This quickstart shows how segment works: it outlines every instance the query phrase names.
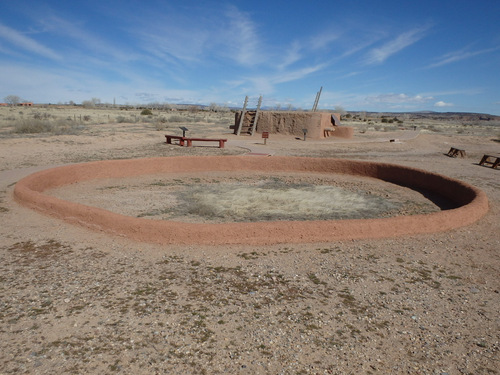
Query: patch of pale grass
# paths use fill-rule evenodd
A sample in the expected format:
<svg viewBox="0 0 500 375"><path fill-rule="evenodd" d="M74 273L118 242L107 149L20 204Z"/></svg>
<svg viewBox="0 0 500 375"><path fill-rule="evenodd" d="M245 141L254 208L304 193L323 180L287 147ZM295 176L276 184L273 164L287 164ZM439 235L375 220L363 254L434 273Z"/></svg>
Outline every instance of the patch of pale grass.
<svg viewBox="0 0 500 375"><path fill-rule="evenodd" d="M223 184L198 186L189 188L179 193L182 203L176 208L188 215L193 215L208 219L220 219L231 221L304 220L318 220L368 218L374 218L395 208L395 204L381 198L360 192L353 192L338 187L326 185L287 185L274 182L268 185L258 186L252 186L236 184Z"/></svg>
<svg viewBox="0 0 500 375"><path fill-rule="evenodd" d="M79 126L72 121L60 119L56 120L42 119L28 118L30 119L19 119L14 123L14 127L12 132L16 134L31 134L48 133L56 135L69 134L75 134L78 132Z"/></svg>

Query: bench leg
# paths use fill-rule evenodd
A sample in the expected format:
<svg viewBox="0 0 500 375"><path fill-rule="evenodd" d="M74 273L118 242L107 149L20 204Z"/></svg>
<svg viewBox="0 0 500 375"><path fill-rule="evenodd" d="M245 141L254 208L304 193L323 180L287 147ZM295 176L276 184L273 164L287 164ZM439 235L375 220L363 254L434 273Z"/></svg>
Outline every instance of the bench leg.
<svg viewBox="0 0 500 375"><path fill-rule="evenodd" d="M482 164L483 166L488 157L487 155L484 155L481 160L479 164L480 165L482 166Z"/></svg>
<svg viewBox="0 0 500 375"><path fill-rule="evenodd" d="M219 148L224 148L225 142L226 141L219 140Z"/></svg>

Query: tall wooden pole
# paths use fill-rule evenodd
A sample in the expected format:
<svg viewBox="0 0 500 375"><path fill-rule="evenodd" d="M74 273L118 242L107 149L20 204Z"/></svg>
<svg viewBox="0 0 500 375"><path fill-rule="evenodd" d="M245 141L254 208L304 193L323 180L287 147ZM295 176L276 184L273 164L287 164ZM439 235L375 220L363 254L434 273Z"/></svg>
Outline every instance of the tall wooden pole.
<svg viewBox="0 0 500 375"><path fill-rule="evenodd" d="M255 116L253 122L251 130L251 135L253 136L255 131L257 122L260 109L262 102L262 94L259 98L259 99L257 107Z"/></svg>
<svg viewBox="0 0 500 375"><path fill-rule="evenodd" d="M244 118L246 110L246 108L248 101L248 96L245 97L244 105L242 110L240 119L236 135L238 135L239 137L243 123Z"/></svg>
<svg viewBox="0 0 500 375"><path fill-rule="evenodd" d="M320 97L322 91L322 87L321 85L320 89L317 94L316 97L312 110L314 113L317 109L317 108Z"/></svg>

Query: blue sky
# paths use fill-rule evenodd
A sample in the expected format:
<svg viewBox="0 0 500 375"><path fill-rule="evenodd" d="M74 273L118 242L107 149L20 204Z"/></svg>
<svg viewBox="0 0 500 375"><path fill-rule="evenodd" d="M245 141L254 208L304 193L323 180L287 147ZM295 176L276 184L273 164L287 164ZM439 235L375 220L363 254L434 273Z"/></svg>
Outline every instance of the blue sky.
<svg viewBox="0 0 500 375"><path fill-rule="evenodd" d="M264 105L311 109L318 89L323 88L319 108L332 108L339 106L352 111L417 111L424 110L500 114L500 0L466 0L301 1L191 1L111 1L0 0L0 102L6 95L16 95L36 103L80 102L96 97L103 102L129 104L157 102L211 104L242 106L245 95L250 97L250 105L255 106L259 94L264 96Z"/></svg>

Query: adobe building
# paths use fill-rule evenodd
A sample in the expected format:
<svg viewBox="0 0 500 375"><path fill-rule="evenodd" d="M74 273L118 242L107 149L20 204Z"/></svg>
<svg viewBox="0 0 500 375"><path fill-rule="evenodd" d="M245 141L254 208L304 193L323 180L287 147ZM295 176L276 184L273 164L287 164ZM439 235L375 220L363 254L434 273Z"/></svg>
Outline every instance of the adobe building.
<svg viewBox="0 0 500 375"><path fill-rule="evenodd" d="M335 137L347 139L353 137L354 132L353 128L341 125L340 118L340 114L327 112L307 112L265 111L258 111L257 120L254 133L270 132L268 134L274 134L291 135L303 138L305 129L308 139L322 139L330 137ZM246 111L239 134L252 134L252 127L256 115L256 111ZM235 134L238 134L241 112L235 113L235 124L234 126Z"/></svg>

